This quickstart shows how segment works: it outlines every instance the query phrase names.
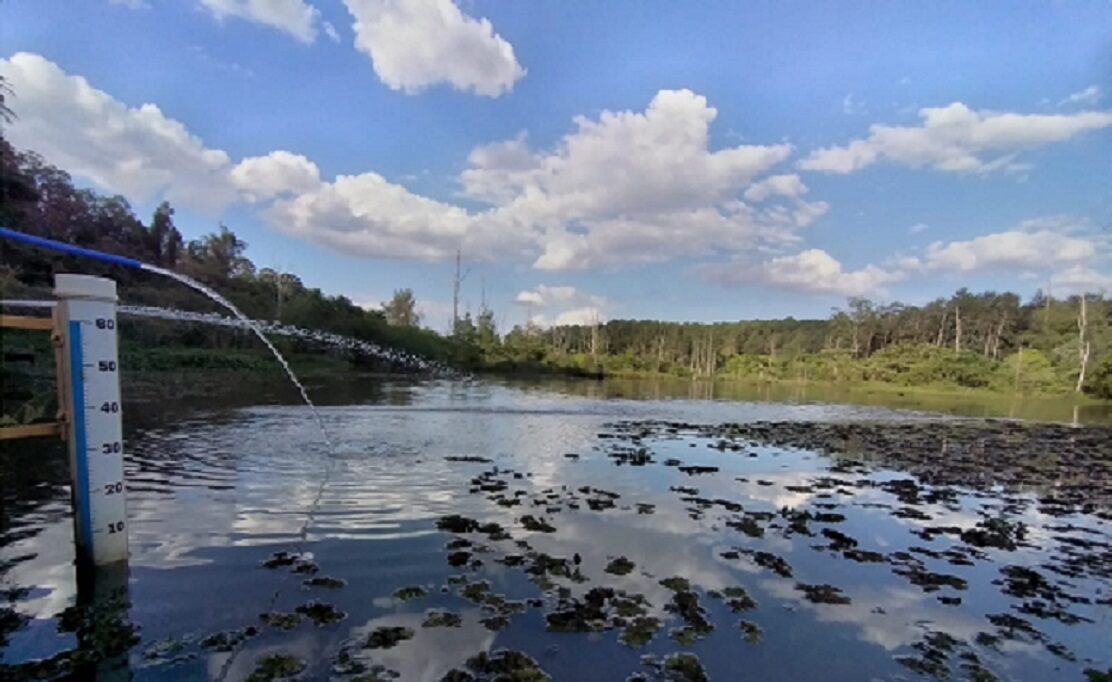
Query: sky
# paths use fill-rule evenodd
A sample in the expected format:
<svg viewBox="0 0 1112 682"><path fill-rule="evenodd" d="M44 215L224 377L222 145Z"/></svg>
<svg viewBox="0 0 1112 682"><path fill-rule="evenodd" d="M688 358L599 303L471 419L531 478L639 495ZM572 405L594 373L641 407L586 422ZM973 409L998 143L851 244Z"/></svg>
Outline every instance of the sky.
<svg viewBox="0 0 1112 682"><path fill-rule="evenodd" d="M463 260L462 308L475 313L485 301L504 330L531 319L543 325L632 318L689 321L825 317L852 296L920 304L959 289L1112 293L1112 1L985 3L653 2L570 3L562 0L7 0L0 3L0 71L14 90L9 104L18 117L3 133L17 148L35 150L84 185L126 197L143 218L168 199L185 238L196 238L226 224L246 241L255 264L295 273L306 283L373 309L400 287L412 288L430 327L445 331L449 323L456 253Z"/></svg>

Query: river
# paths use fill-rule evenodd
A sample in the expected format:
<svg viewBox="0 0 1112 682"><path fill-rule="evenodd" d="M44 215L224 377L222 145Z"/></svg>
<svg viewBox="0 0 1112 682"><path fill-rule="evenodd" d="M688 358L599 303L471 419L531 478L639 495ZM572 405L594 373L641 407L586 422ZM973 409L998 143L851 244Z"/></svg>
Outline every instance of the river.
<svg viewBox="0 0 1112 682"><path fill-rule="evenodd" d="M64 448L55 443L5 443L0 458L0 608L0 679L71 674L109 679L263 679L283 671L304 679L498 679L621 680L632 679L1084 679L1083 671L1112 667L1112 441L1107 408L1021 401L1009 405L898 394L829 395L817 390L637 382L410 382L366 380L306 382L336 448L328 451L310 413L281 388L247 383L190 396L124 397L130 571L114 603L77 594ZM984 416L1041 419L1066 425L979 419Z"/></svg>

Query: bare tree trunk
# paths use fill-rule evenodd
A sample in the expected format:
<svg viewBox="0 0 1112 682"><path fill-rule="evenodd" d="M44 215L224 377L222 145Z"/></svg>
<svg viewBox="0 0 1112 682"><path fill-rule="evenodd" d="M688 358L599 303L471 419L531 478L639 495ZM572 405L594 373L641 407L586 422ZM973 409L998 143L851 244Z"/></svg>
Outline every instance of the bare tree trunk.
<svg viewBox="0 0 1112 682"><path fill-rule="evenodd" d="M1045 300L1044 321L1043 325L1044 329L1044 334L1048 332L1049 329L1050 313L1052 298L1049 286L1047 288L1047 294Z"/></svg>
<svg viewBox="0 0 1112 682"><path fill-rule="evenodd" d="M936 339L935 345L940 347L943 343L946 324L949 310L945 307Z"/></svg>
<svg viewBox="0 0 1112 682"><path fill-rule="evenodd" d="M1084 381L1091 348L1089 341L1085 339L1087 328L1087 310L1086 295L1082 294L1080 298L1080 309L1078 318L1079 340L1079 352L1080 368L1077 383L1074 391L1080 394Z"/></svg>
<svg viewBox="0 0 1112 682"><path fill-rule="evenodd" d="M599 324L597 312L592 319L591 334L591 356L596 358L598 350L598 328Z"/></svg>
<svg viewBox="0 0 1112 682"><path fill-rule="evenodd" d="M1015 377L1015 392L1019 394L1020 386L1020 376L1023 358L1023 347L1021 343L1018 350L1016 366Z"/></svg>
<svg viewBox="0 0 1112 682"><path fill-rule="evenodd" d="M450 333L454 335L456 330L459 317L458 316L459 297L461 282L460 272L461 262L461 250L457 249L455 264L455 274L453 282L453 301L452 324Z"/></svg>
<svg viewBox="0 0 1112 682"><path fill-rule="evenodd" d="M276 320L281 322L282 317L283 299L285 280L285 274L279 270L277 274L275 282L276 286Z"/></svg>
<svg viewBox="0 0 1112 682"><path fill-rule="evenodd" d="M962 332L960 310L960 306L955 305L955 352L960 352L961 348L961 336Z"/></svg>
<svg viewBox="0 0 1112 682"><path fill-rule="evenodd" d="M1003 330L1007 322L1007 315L1004 315L1001 319L998 325L993 339L992 350L992 356L994 360L998 358L1002 335Z"/></svg>
<svg viewBox="0 0 1112 682"><path fill-rule="evenodd" d="M713 327L709 330L706 357L706 372L708 376L713 376L714 370L714 332Z"/></svg>

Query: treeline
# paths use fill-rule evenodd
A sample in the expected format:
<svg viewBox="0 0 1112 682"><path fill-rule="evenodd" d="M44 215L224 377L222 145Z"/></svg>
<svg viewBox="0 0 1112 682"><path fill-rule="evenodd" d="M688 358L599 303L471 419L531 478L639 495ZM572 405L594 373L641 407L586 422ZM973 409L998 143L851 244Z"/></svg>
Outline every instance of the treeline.
<svg viewBox="0 0 1112 682"><path fill-rule="evenodd" d="M501 335L485 305L474 318L467 312L455 320L448 336L423 328L411 290L401 289L380 310L368 311L342 296L328 296L304 283L295 275L257 266L245 256L246 244L225 226L197 240L183 240L169 203L161 203L146 223L137 216L125 199L75 187L69 175L32 152L18 151L0 138L0 225L62 242L123 255L190 275L223 293L250 316L356 337L469 370L566 373L591 376L649 374L765 381L887 382L905 385L959 386L1021 392L1082 391L1112 399L1112 305L1101 296L1057 298L1041 293L1025 303L1014 293L960 291L925 305L879 304L857 297L826 320L777 320L706 324L619 320L592 326L538 327L526 324ZM44 296L56 271L70 271L109 276L121 283L121 298L130 303L222 312L198 294L149 273L108 266L0 241L0 289L5 297ZM182 348L255 348L255 341L241 332L162 322L129 322L123 342L143 351L144 363L159 367L179 356L200 363L205 355L193 353L152 357L152 350ZM296 350L318 351L289 340L279 342Z"/></svg>
<svg viewBox="0 0 1112 682"><path fill-rule="evenodd" d="M1112 304L1099 294L1055 298L1041 292L1024 304L1016 293L972 293L963 288L948 298L940 298L925 305L881 304L855 297L826 320L779 320L705 324L618 320L599 325L514 330L519 346L531 341L530 356L535 361L576 371L616 374L665 374L690 377L847 382L875 381L914 386L952 386L1026 392L1087 392L1112 399Z"/></svg>

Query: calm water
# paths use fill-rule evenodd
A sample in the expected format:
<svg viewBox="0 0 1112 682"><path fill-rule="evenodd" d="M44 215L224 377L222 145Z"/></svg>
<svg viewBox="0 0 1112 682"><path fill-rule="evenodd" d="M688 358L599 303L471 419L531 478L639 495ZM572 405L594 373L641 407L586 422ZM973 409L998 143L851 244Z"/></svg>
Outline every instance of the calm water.
<svg viewBox="0 0 1112 682"><path fill-rule="evenodd" d="M293 656L303 679L351 679L376 669L380 679L438 680L483 650L523 651L556 680L689 679L641 657L693 652L711 679L923 679L922 675L961 678L989 671L1002 680L1083 679L1082 670L1112 667L1112 520L1102 505L1047 514L1046 492L923 487L908 500L907 474L890 465L848 465L810 449L736 440L729 449L718 434L695 428L628 426L633 422L913 422L928 433L951 418L865 405L842 406L811 402L822 396L796 396L796 403L760 402L760 396L715 392L676 400L675 392L641 383L512 385L442 383L310 385L336 449L329 454L307 408L284 403L283 393L239 391L221 407L165 401L130 406L127 469L131 559L125 616L141 638L122 656L95 666L104 679L246 679L266 656ZM90 645L88 633L58 617L77 602L64 452L54 445L4 445L0 551L0 587L23 622L7 631L0 662L14 665ZM956 536L994 519L1021 531L1014 547L970 545ZM344 617L318 625L296 611L311 601L330 604ZM441 529L436 519L455 513L506 532ZM406 627L410 636L387 648L367 640L380 627ZM633 620L649 628L643 646L621 642ZM294 565L262 566L278 552L299 553ZM305 585L310 577L342 579L340 588ZM606 571L618 556L633 564L626 570ZM958 529L932 536L925 528ZM288 617L262 621L269 611Z"/></svg>

